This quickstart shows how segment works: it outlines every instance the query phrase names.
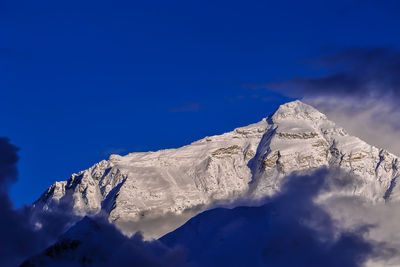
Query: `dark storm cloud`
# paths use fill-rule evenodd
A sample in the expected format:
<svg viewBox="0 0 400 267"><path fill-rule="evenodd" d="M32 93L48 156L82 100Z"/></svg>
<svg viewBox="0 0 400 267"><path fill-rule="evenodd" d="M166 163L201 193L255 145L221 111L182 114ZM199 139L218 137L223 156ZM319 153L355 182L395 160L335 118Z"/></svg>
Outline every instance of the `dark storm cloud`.
<svg viewBox="0 0 400 267"><path fill-rule="evenodd" d="M20 209L14 209L8 194L9 186L17 181L18 175L17 167L18 157L18 148L11 144L7 138L0 138L0 212L1 216L0 223L0 266L17 266L27 259L45 250L44 255L39 262L32 261L33 266L51 265L64 266L80 266L96 260L99 265L112 266L130 266L137 264L141 266L183 266L185 258L180 250L170 249L158 242L145 242L139 233L130 238L125 236L104 218L100 216L92 218L87 217L83 219L73 214L71 206L67 203L61 202L48 208L48 212L30 206L26 206ZM77 240L72 240L76 236L81 237Z"/></svg>
<svg viewBox="0 0 400 267"><path fill-rule="evenodd" d="M17 181L17 177L18 173L16 164L17 164L19 158L17 154L19 149L10 143L7 138L0 138L0 194L6 194L8 191L8 187L13 183Z"/></svg>
<svg viewBox="0 0 400 267"><path fill-rule="evenodd" d="M388 150L400 156L400 145L398 138L400 131L400 108L398 104L400 100L400 50L393 47L376 47L374 48L350 48L309 61L312 65L324 71L325 75L314 77L302 77L280 82L261 85L253 85L254 88L268 88L291 96L299 98L317 108L338 124L346 129L351 134L359 137L371 144Z"/></svg>
<svg viewBox="0 0 400 267"><path fill-rule="evenodd" d="M7 138L0 138L0 212L1 216L0 225L0 266L14 266L21 262L24 258L28 257L44 248L54 241L56 237L64 231L71 223L76 218L68 212L68 207L61 206L51 212L39 212L27 206L20 209L14 209L8 194L9 186L17 181L18 175L17 167L18 157L18 148L11 144Z"/></svg>
<svg viewBox="0 0 400 267"><path fill-rule="evenodd" d="M390 95L396 98L400 98L400 51L394 48L386 47L380 47L378 48L350 48L335 54L323 57L314 61L320 66L329 70L331 73L320 77L310 77L296 78L286 82L271 84L267 87L285 92L291 95L299 97L321 95L339 95L364 97L369 96L377 97Z"/></svg>
<svg viewBox="0 0 400 267"><path fill-rule="evenodd" d="M195 264L200 266L221 265L229 265L258 266L267 264L271 266L360 266L370 258L387 260L397 253L397 246L389 246L385 243L387 235L394 236L398 232L396 226L385 227L382 242L364 238L379 225L366 220L359 221L351 228L344 228L321 206L314 202L315 198L326 192L344 189L355 182L353 177L336 170L321 169L306 175L291 175L286 178L280 192L267 200L267 204L259 207L242 207L231 209L214 209L203 213L195 217L182 227L158 241L145 242L139 233L129 238L123 235L101 215L90 218L86 217L75 224L66 233L62 234L77 218L72 216L67 205L48 213L35 211L28 207L17 210L13 209L6 191L1 193L0 210L2 217L0 224L0 266L14 266L29 258L24 266L77 266L88 264L99 266L184 266ZM2 151L0 175L2 183L16 181L17 148L9 143L7 139L0 139ZM377 213L357 204L348 209L349 214L359 212L364 219L369 214L380 214L383 222L399 220L389 220L396 208ZM349 206L352 202L346 200L342 208ZM338 205L336 201L329 206ZM58 243L53 243L58 236Z"/></svg>
<svg viewBox="0 0 400 267"><path fill-rule="evenodd" d="M321 169L306 175L292 175L286 178L280 193L267 200L267 204L259 207L240 207L232 209L219 208L208 211L192 219L181 228L163 237L161 241L169 245L179 244L188 249L188 257L191 264L202 266L220 266L224 265L239 266L362 266L369 258L386 257L393 255L397 250L388 248L382 243L368 240L363 237L375 226L367 224L361 224L351 230L341 229L339 223L319 205L315 204L314 199L325 191L344 188L354 181L347 175L343 175L339 172L326 169Z"/></svg>
<svg viewBox="0 0 400 267"><path fill-rule="evenodd" d="M106 218L99 216L90 218L86 217L80 221L59 238L58 242L47 248L44 252L25 261L21 266L83 266L87 265L94 266L176 266L185 266L186 261L182 250L178 249L170 249L158 241L144 241L140 234L136 234L131 237L126 237L113 225L108 222Z"/></svg>

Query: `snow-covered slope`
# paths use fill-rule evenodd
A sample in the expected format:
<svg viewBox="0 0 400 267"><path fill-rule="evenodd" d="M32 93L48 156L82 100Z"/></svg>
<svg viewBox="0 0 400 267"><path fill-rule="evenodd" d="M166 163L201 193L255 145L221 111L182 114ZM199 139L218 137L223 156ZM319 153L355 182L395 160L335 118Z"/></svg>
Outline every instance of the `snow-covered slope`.
<svg viewBox="0 0 400 267"><path fill-rule="evenodd" d="M146 238L157 238L175 229L194 215L204 210L216 201L230 200L247 195L257 198L272 194L278 190L283 177L294 171L305 171L325 166L337 166L361 178L362 182L355 184L353 190L344 192L362 196L373 202L392 201L400 199L400 192L396 183L398 175L398 158L392 154L372 146L356 137L349 136L343 128L337 126L314 108L299 101L295 101L283 105L273 114L257 123L217 136L208 137L178 149L162 150L155 152L132 153L125 156L114 155L88 169L72 175L69 180L55 183L34 203L36 207L45 209L61 201L69 202L73 207L74 212L81 215L105 212L110 220L127 234L140 230Z"/></svg>

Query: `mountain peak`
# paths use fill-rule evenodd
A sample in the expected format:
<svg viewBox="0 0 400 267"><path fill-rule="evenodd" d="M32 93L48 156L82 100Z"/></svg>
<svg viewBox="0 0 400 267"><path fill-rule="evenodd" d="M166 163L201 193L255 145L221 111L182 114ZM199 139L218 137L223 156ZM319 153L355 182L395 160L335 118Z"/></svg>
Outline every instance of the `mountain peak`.
<svg viewBox="0 0 400 267"><path fill-rule="evenodd" d="M38 208L48 209L55 203L66 201L71 204L75 213L79 215L99 213L107 215L109 220L125 233L129 235L140 230L146 239L157 238L175 229L192 216L216 203L227 201L245 196L258 197L270 196L279 190L284 177L298 171L302 172L327 167L338 168L362 178L362 183L354 185L356 189L340 194L352 194L364 197L373 202L400 200L400 186L397 182L400 161L396 156L369 145L358 138L348 134L315 108L298 100L280 106L275 113L262 121L221 135L208 137L178 149L170 149L153 152L132 153L125 156L113 156L107 161L103 161L86 170L72 175L70 179L52 186L35 204Z"/></svg>
<svg viewBox="0 0 400 267"><path fill-rule="evenodd" d="M289 119L311 120L312 121L323 120L327 119L325 115L313 107L299 100L294 100L296 101L289 102L282 105L276 110L272 116L272 119L274 122L277 121Z"/></svg>

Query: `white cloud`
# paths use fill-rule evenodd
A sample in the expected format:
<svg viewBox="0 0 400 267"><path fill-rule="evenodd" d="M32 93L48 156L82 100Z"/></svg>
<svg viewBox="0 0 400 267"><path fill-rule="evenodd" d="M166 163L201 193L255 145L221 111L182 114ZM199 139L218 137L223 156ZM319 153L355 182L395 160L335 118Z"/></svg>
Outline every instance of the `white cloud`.
<svg viewBox="0 0 400 267"><path fill-rule="evenodd" d="M319 97L307 97L302 100L315 107L328 116L328 118L344 128L352 135L356 136L373 145L379 148L383 148L396 155L400 155L400 110L394 102L387 96L378 98L368 97L361 98L355 97L317 96Z"/></svg>

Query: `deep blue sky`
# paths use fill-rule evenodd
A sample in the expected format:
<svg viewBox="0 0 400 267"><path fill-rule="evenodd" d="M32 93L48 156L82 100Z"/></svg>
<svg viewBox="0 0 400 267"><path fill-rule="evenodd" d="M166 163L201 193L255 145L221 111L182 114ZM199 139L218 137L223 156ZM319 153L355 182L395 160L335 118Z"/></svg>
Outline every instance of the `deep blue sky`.
<svg viewBox="0 0 400 267"><path fill-rule="evenodd" d="M8 136L20 149L19 182L12 187L12 198L17 206L34 201L53 181L66 179L74 172L84 169L114 153L154 150L181 146L208 135L219 134L240 126L255 122L268 115L280 104L291 99L278 94L263 90L255 90L243 85L266 83L298 76L318 74L321 70L307 66L307 60L333 50L354 46L400 46L400 22L398 18L399 4L394 1L355 0L337 1L135 1L34 1L0 0L0 136Z"/></svg>

